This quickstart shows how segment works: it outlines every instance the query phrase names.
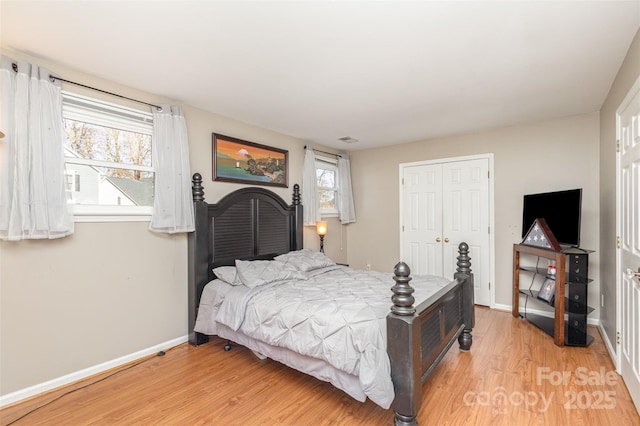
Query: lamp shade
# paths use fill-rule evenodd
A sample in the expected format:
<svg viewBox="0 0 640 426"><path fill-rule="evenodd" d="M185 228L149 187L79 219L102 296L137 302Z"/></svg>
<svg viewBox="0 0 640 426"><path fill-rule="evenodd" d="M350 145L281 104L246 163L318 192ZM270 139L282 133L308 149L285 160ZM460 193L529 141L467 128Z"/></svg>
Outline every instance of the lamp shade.
<svg viewBox="0 0 640 426"><path fill-rule="evenodd" d="M327 222L325 221L318 221L316 222L317 234L323 236L327 234Z"/></svg>

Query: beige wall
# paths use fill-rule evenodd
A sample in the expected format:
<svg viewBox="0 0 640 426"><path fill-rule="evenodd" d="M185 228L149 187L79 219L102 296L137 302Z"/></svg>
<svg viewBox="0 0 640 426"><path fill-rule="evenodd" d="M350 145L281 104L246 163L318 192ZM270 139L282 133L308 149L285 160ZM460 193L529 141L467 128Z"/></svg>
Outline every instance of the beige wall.
<svg viewBox="0 0 640 426"><path fill-rule="evenodd" d="M512 303L512 244L521 241L522 200L524 194L582 187L583 191L581 246L598 250L599 245L598 218L599 183L598 179L599 117L597 113L592 113L453 137L444 138L351 153L353 186L358 222L349 226L348 243L348 260L353 267L362 268L369 262L374 270L390 271L399 259L399 164L403 163L488 153L494 153L495 247L495 299L497 307L510 307ZM597 300L599 283L597 279L598 253L594 253L590 263L595 280L589 291L589 297ZM591 317L598 318L598 310Z"/></svg>
<svg viewBox="0 0 640 426"><path fill-rule="evenodd" d="M1 336L0 380L2 395L94 366L184 335L187 327L186 306L186 237L157 235L148 231L148 222L78 224L73 236L55 240L39 240L16 242L0 242L0 324Z"/></svg>
<svg viewBox="0 0 640 426"><path fill-rule="evenodd" d="M75 233L67 238L51 241L0 242L0 396L5 395L111 361L184 336L187 332L187 248L185 235L165 236L148 232L148 222L124 223L77 223ZM212 181L212 131L288 150L290 159L289 176L290 188L270 188L290 203L293 183L301 183L304 142L296 139L183 105L188 128L191 170L202 174L206 200L212 203L241 185ZM152 103L164 102L179 103L126 87L39 59L34 59L16 52L3 51L15 59L25 59L46 67L65 78ZM333 220L326 246L328 254L342 262L346 262L346 239L341 240L337 221ZM63 89L102 98L112 102L125 102L112 97L64 84ZM310 248L319 248L319 243L314 229L305 229L305 240ZM142 108L139 104L126 102L126 105Z"/></svg>
<svg viewBox="0 0 640 426"><path fill-rule="evenodd" d="M600 239L601 263L601 286L605 302L600 318L609 341L615 344L616 340L616 199L616 111L637 79L640 78L640 31L635 37L600 112L601 127L600 136Z"/></svg>

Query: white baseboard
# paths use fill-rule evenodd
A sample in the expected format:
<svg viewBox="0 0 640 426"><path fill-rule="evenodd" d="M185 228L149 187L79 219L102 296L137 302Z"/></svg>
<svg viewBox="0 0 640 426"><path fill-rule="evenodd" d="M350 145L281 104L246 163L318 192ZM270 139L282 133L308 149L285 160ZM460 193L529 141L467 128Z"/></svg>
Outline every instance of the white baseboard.
<svg viewBox="0 0 640 426"><path fill-rule="evenodd" d="M511 312L512 310L512 306L510 305L495 304L494 310L504 311Z"/></svg>
<svg viewBox="0 0 640 426"><path fill-rule="evenodd" d="M604 342L609 354L612 361L616 369L617 372L618 369L617 360L617 356L615 347L611 342L608 337L608 336L603 327L602 324L599 324L598 328L603 341Z"/></svg>
<svg viewBox="0 0 640 426"><path fill-rule="evenodd" d="M42 383L4 395L0 395L0 407L14 403L22 400L54 389L103 372L158 352L178 345L188 341L188 334L181 337L150 347L122 357L109 361Z"/></svg>

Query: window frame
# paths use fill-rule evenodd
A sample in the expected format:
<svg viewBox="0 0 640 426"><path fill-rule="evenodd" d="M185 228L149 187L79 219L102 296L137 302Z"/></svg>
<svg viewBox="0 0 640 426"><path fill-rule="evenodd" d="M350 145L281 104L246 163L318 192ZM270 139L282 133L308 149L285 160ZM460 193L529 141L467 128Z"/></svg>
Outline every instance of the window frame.
<svg viewBox="0 0 640 426"><path fill-rule="evenodd" d="M136 109L67 91L62 91L62 113L63 119L69 119L83 122L152 136L153 132L153 115L149 112ZM115 222L150 221L154 206L99 205L95 204L75 204L69 203L72 207L75 222ZM115 168L139 171L156 174L153 165L146 166L113 162L100 160L92 160L68 156L65 151L64 159L65 169L67 164L98 167Z"/></svg>
<svg viewBox="0 0 640 426"><path fill-rule="evenodd" d="M321 188L317 181L318 199L320 199L320 190L327 190L334 191L335 195L335 207L330 209L326 209L318 207L320 214L322 218L333 217L339 217L338 202L338 184L339 176L337 164L337 159L327 157L320 155L315 155L315 161L316 177L318 169L334 171L334 188Z"/></svg>

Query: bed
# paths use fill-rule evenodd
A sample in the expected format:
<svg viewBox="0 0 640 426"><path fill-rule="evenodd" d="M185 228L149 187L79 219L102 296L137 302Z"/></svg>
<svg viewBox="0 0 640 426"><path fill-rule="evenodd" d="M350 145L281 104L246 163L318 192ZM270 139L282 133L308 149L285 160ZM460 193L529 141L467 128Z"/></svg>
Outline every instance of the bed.
<svg viewBox="0 0 640 426"><path fill-rule="evenodd" d="M384 408L393 408L395 425L415 425L422 397L422 384L457 339L461 351L469 351L472 343L471 331L474 325L473 278L467 244L460 243L457 271L452 281L440 277L410 276L410 268L399 261L392 274L357 270L336 264L321 253L303 248L302 206L298 184L294 186L290 205L274 192L258 187L247 187L232 192L213 205L205 201L201 174L195 173L193 179L195 230L188 236L188 291L189 341L194 345L202 345L213 335L245 346L261 357L267 357L331 383L358 400L369 398ZM339 318L339 324L322 322L327 318Z"/></svg>

